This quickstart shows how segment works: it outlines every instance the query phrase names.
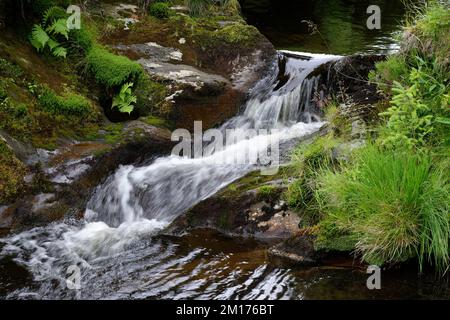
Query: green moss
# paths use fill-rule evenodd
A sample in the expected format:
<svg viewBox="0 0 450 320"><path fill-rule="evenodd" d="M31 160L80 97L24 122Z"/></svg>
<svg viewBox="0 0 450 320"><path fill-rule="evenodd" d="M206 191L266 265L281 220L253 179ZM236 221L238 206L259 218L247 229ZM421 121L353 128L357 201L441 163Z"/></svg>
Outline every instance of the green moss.
<svg viewBox="0 0 450 320"><path fill-rule="evenodd" d="M155 116L146 116L148 117L144 117L140 118L140 120L147 124L157 127L163 128L172 129L173 125L172 125L165 119L160 118Z"/></svg>
<svg viewBox="0 0 450 320"><path fill-rule="evenodd" d="M14 78L19 78L23 76L23 72L20 67L4 59L0 58L0 76L11 78L16 79Z"/></svg>
<svg viewBox="0 0 450 320"><path fill-rule="evenodd" d="M148 74L142 72L137 80L136 88L134 92L137 98L135 108L139 113L140 116L155 115L165 115L167 112L167 103L165 99L168 94L168 90L166 86L160 83L154 81L149 78Z"/></svg>
<svg viewBox="0 0 450 320"><path fill-rule="evenodd" d="M259 188L257 196L260 201L266 201L269 203L275 203L280 198L281 192L280 188L275 186L270 185L266 185Z"/></svg>
<svg viewBox="0 0 450 320"><path fill-rule="evenodd" d="M0 140L0 204L4 204L11 200L15 197L23 190L24 186L24 177L27 172L26 166L22 162L18 160L4 142Z"/></svg>
<svg viewBox="0 0 450 320"><path fill-rule="evenodd" d="M110 144L115 144L121 141L122 137L123 139L122 133L124 125L119 123L117 124L111 124L105 127L104 130L106 131L106 135L104 137L105 142L109 143Z"/></svg>
<svg viewBox="0 0 450 320"><path fill-rule="evenodd" d="M58 114L71 115L83 117L88 115L92 109L90 102L82 96L73 93L69 93L64 96L58 96L52 89L45 88L41 94L38 99L40 105L42 109L53 114Z"/></svg>
<svg viewBox="0 0 450 320"><path fill-rule="evenodd" d="M127 82L134 82L142 72L141 66L124 56L115 55L102 47L97 46L92 48L87 56L87 69L94 77L98 84L105 86L109 88L118 87Z"/></svg>

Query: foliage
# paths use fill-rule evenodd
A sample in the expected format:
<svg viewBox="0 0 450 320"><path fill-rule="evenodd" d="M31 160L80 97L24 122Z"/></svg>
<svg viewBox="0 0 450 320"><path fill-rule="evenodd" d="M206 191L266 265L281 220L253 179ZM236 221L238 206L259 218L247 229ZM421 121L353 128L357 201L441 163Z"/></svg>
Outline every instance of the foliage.
<svg viewBox="0 0 450 320"><path fill-rule="evenodd" d="M61 17L61 9L57 7L48 8L43 15L43 21L41 25L35 23L30 36L30 42L39 52L45 50L43 49L48 48L54 56L66 58L67 54L67 50L58 40L61 38L69 39L69 30L67 26L67 20L65 17Z"/></svg>
<svg viewBox="0 0 450 320"><path fill-rule="evenodd" d="M24 186L24 181L23 179L26 173L26 168L24 164L16 158L12 152L4 142L0 139L0 204L5 204L16 196L20 193Z"/></svg>
<svg viewBox="0 0 450 320"><path fill-rule="evenodd" d="M23 74L21 68L5 59L1 58L0 59L0 76L1 76L9 78L18 78L22 76Z"/></svg>
<svg viewBox="0 0 450 320"><path fill-rule="evenodd" d="M132 91L133 83L126 83L122 85L122 86L119 93L114 97L112 105L112 108L117 107L120 112L129 114L133 111L134 107L135 102L136 103L137 99L135 95L133 95Z"/></svg>
<svg viewBox="0 0 450 320"><path fill-rule="evenodd" d="M161 2L157 2L155 3L154 3L150 6L149 11L150 15L151 15L160 19L165 19L169 17L171 13L170 7L167 3Z"/></svg>
<svg viewBox="0 0 450 320"><path fill-rule="evenodd" d="M190 15L195 16L203 16L207 13L208 9L208 8L211 4L211 0L185 0L185 5L188 7Z"/></svg>
<svg viewBox="0 0 450 320"><path fill-rule="evenodd" d="M109 88L121 86L123 84L127 82L132 82L141 74L142 70L139 64L136 63L124 56L118 56L99 46L94 46L87 55L87 69L94 77L96 82Z"/></svg>
<svg viewBox="0 0 450 320"><path fill-rule="evenodd" d="M151 114L156 115L165 115L171 110L165 110L171 108L170 103L165 100L168 91L165 85L154 81L149 78L148 74L144 72L139 77L137 80L137 85L136 85L134 94L136 95L137 99L135 106L135 108L139 113L140 116L146 116Z"/></svg>
<svg viewBox="0 0 450 320"><path fill-rule="evenodd" d="M90 103L87 99L82 96L75 94L70 93L63 96L59 96L52 90L48 88L45 88L38 98L39 104L42 108L44 110L53 114L60 114L76 116L87 116L92 109Z"/></svg>
<svg viewBox="0 0 450 320"><path fill-rule="evenodd" d="M264 186L259 187L257 196L260 201L266 201L272 204L274 203L279 199L280 195L280 189L275 186L271 185L264 185Z"/></svg>
<svg viewBox="0 0 450 320"><path fill-rule="evenodd" d="M450 234L449 198L450 192L448 169L432 163L430 156L407 151L389 150L380 151L376 146L368 146L355 155L354 161L340 172L324 170L319 175L316 197L327 224L333 226L334 231L357 237L356 249L368 263L382 264L400 262L415 256L419 256L421 267L426 260L432 262L442 272L446 270L449 262L448 242Z"/></svg>
<svg viewBox="0 0 450 320"><path fill-rule="evenodd" d="M293 152L291 156L292 165L296 173L296 179L289 185L285 196L289 207L301 211L304 215L304 219L306 223L311 224L317 223L320 217L318 216L317 207L314 196L314 191L316 187L316 171L322 168L332 168L336 163L334 152L334 148L339 144L339 140L335 139L331 133L327 135L316 139L312 143L306 144L300 144Z"/></svg>
<svg viewBox="0 0 450 320"><path fill-rule="evenodd" d="M449 103L448 87L441 80L436 78L436 75L427 63L418 57L418 68L410 68L409 77L403 81L408 83L404 85L399 82L395 81L392 91L391 107L380 115L387 117L387 125L381 129L381 136L380 140L381 144L390 147L396 147L419 148L429 144L431 139L438 140L440 135L445 135L445 129L437 120L440 116L445 117L449 115L448 107Z"/></svg>

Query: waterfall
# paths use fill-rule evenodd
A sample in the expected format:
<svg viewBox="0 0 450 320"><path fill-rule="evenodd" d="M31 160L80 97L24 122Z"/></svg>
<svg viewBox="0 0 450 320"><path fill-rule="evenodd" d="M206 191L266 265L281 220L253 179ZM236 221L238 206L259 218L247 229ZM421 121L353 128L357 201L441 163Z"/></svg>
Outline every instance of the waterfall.
<svg viewBox="0 0 450 320"><path fill-rule="evenodd" d="M119 252L138 239L149 236L163 229L177 217L199 202L213 195L229 184L258 168L255 164L218 163L218 158L233 154L238 154L255 145L262 149L267 148L266 137L275 138L281 142L311 134L320 129L323 125L314 109L313 99L319 85L320 77L310 75L318 67L330 61L338 59L336 56L295 53L295 58L292 53L286 51L281 58L284 59L282 68L275 62L271 72L257 83L251 91L241 113L224 124L219 130L224 131L230 128L251 129L278 129L275 133L269 132L246 139L240 140L224 149L219 151L206 147L203 157L194 159L177 156L169 156L158 159L149 165L138 167L132 165L122 166L102 184L97 187L88 203L84 222L65 222L31 230L0 240L5 244L0 255L14 255L16 262L27 267L38 281L50 277L63 277L65 268L69 265L89 266L89 262L100 257L108 257Z"/></svg>

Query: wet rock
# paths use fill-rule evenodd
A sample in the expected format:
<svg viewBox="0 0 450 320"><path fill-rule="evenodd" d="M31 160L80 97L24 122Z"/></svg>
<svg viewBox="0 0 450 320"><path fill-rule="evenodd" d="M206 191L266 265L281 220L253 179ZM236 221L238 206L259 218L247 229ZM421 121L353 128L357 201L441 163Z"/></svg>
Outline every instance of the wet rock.
<svg viewBox="0 0 450 320"><path fill-rule="evenodd" d="M275 264L280 264L284 266L309 266L317 264L319 257L317 253L314 249L314 238L311 236L305 235L303 236L296 236L289 239L273 247L268 250L268 255L271 262Z"/></svg>
<svg viewBox="0 0 450 320"><path fill-rule="evenodd" d="M22 198L7 206L2 207L0 213L0 231L4 233L34 227L56 221L68 216L76 218L81 218L92 190L120 166L146 160L152 157L169 153L172 147L170 130L155 127L139 121L132 121L123 126L121 140L114 144L109 144L103 141L91 142L76 142L63 146L56 150L51 152L40 150L40 166L30 178L29 192Z"/></svg>
<svg viewBox="0 0 450 320"><path fill-rule="evenodd" d="M271 239L286 239L290 237L299 230L300 218L296 213L289 211L285 203L279 199L285 187L280 180L260 184L247 191L224 189L216 195L198 204L187 213L177 218L168 229L168 233L179 234L195 229L203 229L207 228L217 230L226 234L239 236L252 237L268 240ZM270 186L272 191L270 195L261 195L258 189L262 186ZM245 181L248 177L244 177L241 181ZM235 184L239 185L239 181Z"/></svg>

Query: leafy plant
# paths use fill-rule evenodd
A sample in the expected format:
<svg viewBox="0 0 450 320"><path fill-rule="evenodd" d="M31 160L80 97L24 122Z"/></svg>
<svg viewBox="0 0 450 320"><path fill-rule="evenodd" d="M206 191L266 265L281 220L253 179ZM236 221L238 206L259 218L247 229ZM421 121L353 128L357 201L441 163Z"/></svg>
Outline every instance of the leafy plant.
<svg viewBox="0 0 450 320"><path fill-rule="evenodd" d="M328 224L342 234L353 235L357 240L356 248L366 262L378 264L397 263L417 255L421 268L426 260L433 263L441 272L445 272L450 262L449 258L448 243L450 235L449 197L450 193L448 166L433 165L431 157L425 154L408 151L390 150L382 151L375 146L370 145L356 154L352 163L339 172L324 170L319 174L316 198Z"/></svg>
<svg viewBox="0 0 450 320"><path fill-rule="evenodd" d="M137 99L135 95L133 95L132 91L133 83L126 83L122 85L122 86L119 93L115 96L113 100L112 107L113 108L117 107L120 112L130 114L134 109L134 104L136 103Z"/></svg>
<svg viewBox="0 0 450 320"><path fill-rule="evenodd" d="M47 9L43 16L43 21L41 25L35 23L30 36L30 42L39 52L44 50L47 46L54 56L66 58L67 54L67 50L57 39L57 37L64 37L67 41L69 38L69 30L67 26L67 18L56 18L60 13L60 8L56 7L52 7Z"/></svg>
<svg viewBox="0 0 450 320"><path fill-rule="evenodd" d="M169 17L171 12L170 8L168 4L163 2L156 2L150 6L149 11L150 15L151 15L160 19L165 19Z"/></svg>

